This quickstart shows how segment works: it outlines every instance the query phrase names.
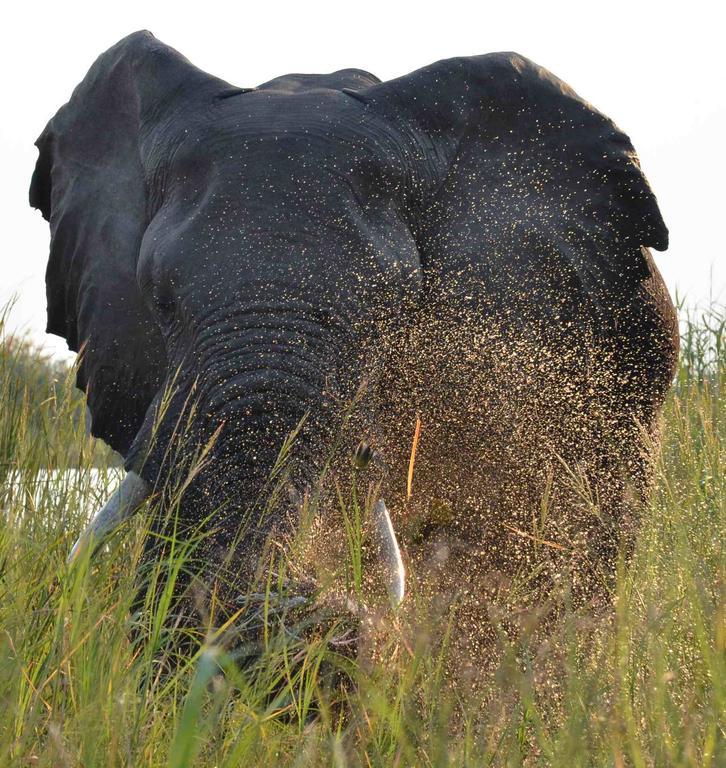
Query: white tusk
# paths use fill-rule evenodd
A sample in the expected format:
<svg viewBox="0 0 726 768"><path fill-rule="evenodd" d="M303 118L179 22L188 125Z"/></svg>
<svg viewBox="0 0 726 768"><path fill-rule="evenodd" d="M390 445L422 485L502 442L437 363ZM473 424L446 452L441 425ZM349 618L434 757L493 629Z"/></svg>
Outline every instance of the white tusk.
<svg viewBox="0 0 726 768"><path fill-rule="evenodd" d="M72 548L68 558L68 564L73 563L90 545L93 549L107 536L117 529L121 524L131 517L142 502L150 496L150 487L140 476L133 471L129 471L117 489L104 506L98 510Z"/></svg>
<svg viewBox="0 0 726 768"><path fill-rule="evenodd" d="M399 546L389 513L382 497L376 504L373 511L375 533L378 540L383 561L388 572L388 592L394 607L398 607L404 598L405 594L405 570Z"/></svg>

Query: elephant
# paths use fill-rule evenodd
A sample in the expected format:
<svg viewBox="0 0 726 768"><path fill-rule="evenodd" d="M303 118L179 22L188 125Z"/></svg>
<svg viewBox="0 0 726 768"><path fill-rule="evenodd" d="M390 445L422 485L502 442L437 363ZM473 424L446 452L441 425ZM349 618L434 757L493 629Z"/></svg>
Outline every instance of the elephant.
<svg viewBox="0 0 726 768"><path fill-rule="evenodd" d="M632 497L647 492L661 409L674 374L679 345L675 309L649 249L666 250L669 234L628 136L557 77L515 52L451 58L385 82L360 69L285 75L253 88L239 88L204 72L146 31L130 34L100 56L36 141L39 153L30 188L30 202L51 225L47 274L47 330L81 353L76 385L86 393L94 434L123 456L127 476L81 537L73 555L112 531L195 455L204 461L187 481L178 514L188 526L203 524L206 542L197 552L206 583L225 582L233 593L252 583L271 534L285 539L300 525L299 510L337 439L347 456L359 442L357 473L372 477L374 530L394 603L403 600L405 569L430 573L434 592L445 570L474 589L489 577L475 561L530 557L532 547L552 554L588 550L587 562L613 561L625 531L635 528ZM259 500L290 433L296 435L286 489L262 516ZM572 490L562 478L580 478L598 505L597 514ZM545 495L556 509L579 509L530 524ZM418 418L421 436L412 488L411 434ZM462 567L443 565L459 552Z"/></svg>

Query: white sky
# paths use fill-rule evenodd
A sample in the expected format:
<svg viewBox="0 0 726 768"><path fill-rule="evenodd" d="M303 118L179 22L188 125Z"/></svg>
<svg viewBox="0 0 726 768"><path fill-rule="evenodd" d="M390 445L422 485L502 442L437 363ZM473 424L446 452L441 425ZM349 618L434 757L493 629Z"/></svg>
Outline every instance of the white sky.
<svg viewBox="0 0 726 768"><path fill-rule="evenodd" d="M146 28L188 57L196 65L239 86L252 86L287 72L327 72L346 67L365 68L385 80L446 57L513 49L553 71L629 133L657 196L671 235L671 249L655 258L669 286L694 304L706 302L710 292L726 300L723 181L726 176L726 68L723 55L726 26L716 3L625 2L604 0L569 3L553 0L535 2L426 0L410 3L369 1L324 3L317 0L205 2L76 2L11 2L5 5L0 62L2 89L0 215L0 304L16 293L19 299L9 322L12 329L24 328L58 355L66 348L62 340L45 334L44 272L48 249L48 225L27 204L27 191L37 152L32 143L55 111L66 101L97 55L131 31Z"/></svg>

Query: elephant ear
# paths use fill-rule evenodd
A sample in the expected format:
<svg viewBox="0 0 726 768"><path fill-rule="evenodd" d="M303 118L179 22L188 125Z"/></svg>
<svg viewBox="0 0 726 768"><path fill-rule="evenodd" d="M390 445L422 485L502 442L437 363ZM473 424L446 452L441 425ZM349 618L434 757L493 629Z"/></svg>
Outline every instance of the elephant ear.
<svg viewBox="0 0 726 768"><path fill-rule="evenodd" d="M140 244L148 222L163 198L162 182L165 157L170 151L166 137L179 114L230 86L199 71L175 51L159 42L148 31L129 35L98 58L65 106L51 119L36 143L40 153L30 186L30 202L50 222L51 240L46 276L47 306L47 331L65 338L71 350L82 353L76 383L85 392L92 417L92 433L125 455L164 376L166 359L164 345L157 323L141 297L136 275Z"/></svg>
<svg viewBox="0 0 726 768"><path fill-rule="evenodd" d="M578 311L576 304L595 303L600 311L612 317L619 292L631 292L651 273L645 245L665 250L668 236L653 194L643 175L631 143L617 127L553 75L517 54L500 53L474 57L444 60L403 77L348 94L367 104L370 111L387 117L396 127L411 179L404 214L409 216L429 283L440 290L510 299L519 307L535 301L554 317L565 319L556 299L565 295L572 297L565 315Z"/></svg>

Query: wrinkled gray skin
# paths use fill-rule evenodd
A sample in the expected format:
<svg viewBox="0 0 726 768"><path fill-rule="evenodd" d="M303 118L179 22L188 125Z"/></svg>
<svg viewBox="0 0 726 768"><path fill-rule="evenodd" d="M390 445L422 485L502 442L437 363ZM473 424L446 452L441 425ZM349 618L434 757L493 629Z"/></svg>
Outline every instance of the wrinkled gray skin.
<svg viewBox="0 0 726 768"><path fill-rule="evenodd" d="M153 488L162 485L177 461L169 458L171 437L185 403L197 405L190 444L201 446L222 427L207 468L189 490L185 513L192 522L225 504L216 519L215 556L220 558L275 459L283 437L309 412L300 450L309 457L295 477L298 492L314 474L341 409L361 382L381 338L436 314L507 318L511 326L558 328L577 346L579 329L588 323L617 354L613 365L626 371L623 399L638 417L653 421L670 381L677 348L673 308L646 247L667 248L667 230L627 137L553 75L514 53L445 60L386 83L356 68L325 75L285 75L253 89L236 88L201 71L148 32L131 34L99 57L65 106L52 118L37 143L40 153L29 198L51 224L51 250L47 273L48 331L66 338L71 350L85 349L77 383L87 394L93 432L125 457L125 465ZM233 565L241 573L254 567L263 529ZM163 391L172 384L175 393L163 414L158 413ZM161 421L155 441L150 440L154 420Z"/></svg>

